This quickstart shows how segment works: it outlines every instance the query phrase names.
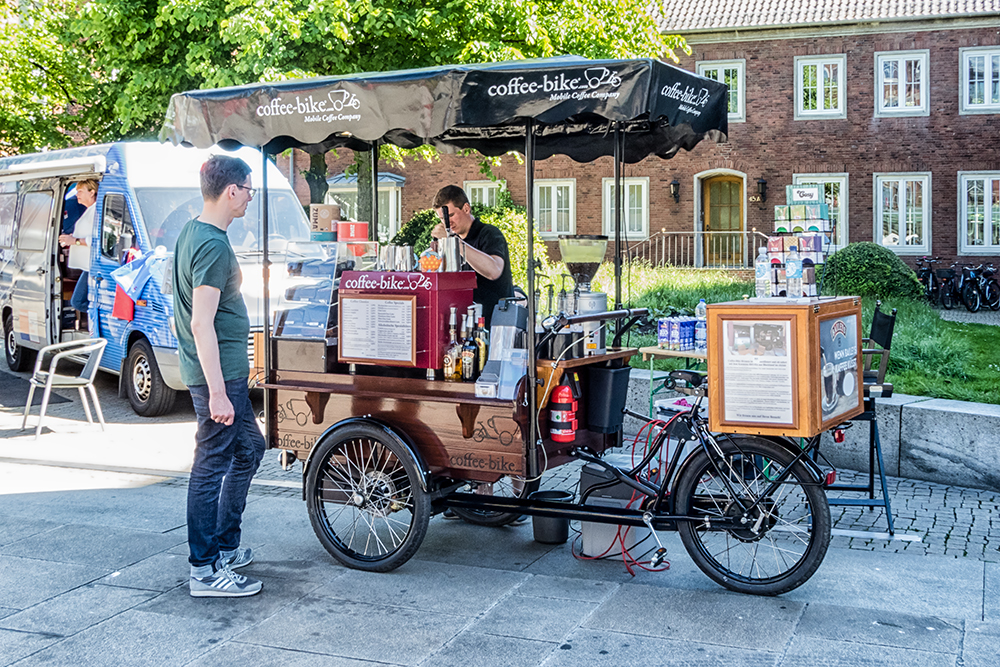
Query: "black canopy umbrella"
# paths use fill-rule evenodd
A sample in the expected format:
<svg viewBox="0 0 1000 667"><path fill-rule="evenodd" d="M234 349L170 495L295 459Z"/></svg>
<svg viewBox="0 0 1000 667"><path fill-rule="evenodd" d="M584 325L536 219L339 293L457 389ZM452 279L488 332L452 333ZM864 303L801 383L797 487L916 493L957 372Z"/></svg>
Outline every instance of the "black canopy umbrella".
<svg viewBox="0 0 1000 667"><path fill-rule="evenodd" d="M172 97L159 139L201 147L244 145L260 147L266 155L294 147L314 153L340 147L372 151L373 172L377 172L377 146L383 142L410 149L427 143L445 152L472 148L488 156L522 150L527 161L528 263L533 266L533 161L561 154L583 163L604 156L615 156L615 240L616 308L620 308L621 216L621 166L653 155L668 159L681 148L690 150L705 137L723 141L727 132L728 86L653 59L603 60L566 57L316 78L178 93ZM265 168L264 198L264 309L268 312L268 206ZM529 418L529 475L537 475L537 424ZM528 387L535 386L534 326L528 326ZM270 382L270 349L265 332L265 368ZM536 392L528 390L529 414L536 414ZM534 293L534 275L528 271L527 294ZM533 299L528 299L529 323L535 320ZM377 193L373 197L373 218L377 219Z"/></svg>

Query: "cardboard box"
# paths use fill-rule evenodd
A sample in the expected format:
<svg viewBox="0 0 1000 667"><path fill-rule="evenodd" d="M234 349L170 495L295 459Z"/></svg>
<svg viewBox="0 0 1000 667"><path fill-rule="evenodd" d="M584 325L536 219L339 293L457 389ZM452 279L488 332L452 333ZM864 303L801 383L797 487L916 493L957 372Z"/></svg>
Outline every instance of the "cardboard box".
<svg viewBox="0 0 1000 667"><path fill-rule="evenodd" d="M787 258L787 253L783 252L777 252L775 253L769 253L768 255L769 261L772 266L783 266Z"/></svg>
<svg viewBox="0 0 1000 667"><path fill-rule="evenodd" d="M346 221L338 221L336 230L338 241L368 241L368 222Z"/></svg>
<svg viewBox="0 0 1000 667"><path fill-rule="evenodd" d="M327 232L336 231L335 223L340 217L340 207L337 205L325 204L310 204L310 213L311 231L318 232Z"/></svg>
<svg viewBox="0 0 1000 667"><path fill-rule="evenodd" d="M792 247L798 247L798 237L793 235L782 237L783 241L783 251L787 253L791 250Z"/></svg>
<svg viewBox="0 0 1000 667"><path fill-rule="evenodd" d="M784 242L783 237L779 236L772 236L768 238L768 242L767 247L768 253L779 253L784 251Z"/></svg>
<svg viewBox="0 0 1000 667"><path fill-rule="evenodd" d="M804 266L807 262L813 265L819 264L823 264L823 253L819 252L803 252L805 253L800 253Z"/></svg>
<svg viewBox="0 0 1000 667"><path fill-rule="evenodd" d="M774 223L774 232L779 233L786 233L790 232L791 228L791 223L788 221L780 221L776 220Z"/></svg>
<svg viewBox="0 0 1000 667"><path fill-rule="evenodd" d="M803 231L808 232L828 232L832 231L832 224L830 220L810 220L803 223L800 223L804 225Z"/></svg>
<svg viewBox="0 0 1000 667"><path fill-rule="evenodd" d="M807 220L807 210L806 205L794 205L790 206L790 218L793 222L798 221L803 221Z"/></svg>
<svg viewBox="0 0 1000 667"><path fill-rule="evenodd" d="M823 248L823 235L820 233L810 233L806 232L799 236L800 243L799 247L802 252L821 252Z"/></svg>
<svg viewBox="0 0 1000 667"><path fill-rule="evenodd" d="M785 205L776 205L774 208L774 221L785 221L790 220L790 211L789 206Z"/></svg>

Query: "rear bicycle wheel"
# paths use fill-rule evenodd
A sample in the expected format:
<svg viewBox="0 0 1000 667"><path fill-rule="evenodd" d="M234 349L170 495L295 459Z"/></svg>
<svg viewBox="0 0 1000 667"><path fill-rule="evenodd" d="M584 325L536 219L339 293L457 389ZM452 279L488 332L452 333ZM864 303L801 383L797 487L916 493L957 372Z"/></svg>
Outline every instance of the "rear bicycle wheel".
<svg viewBox="0 0 1000 667"><path fill-rule="evenodd" d="M991 280L986 281L984 291L984 301L989 308L994 311L1000 310L1000 287L995 280L989 279Z"/></svg>
<svg viewBox="0 0 1000 667"><path fill-rule="evenodd" d="M713 460L702 450L693 452L677 483L677 513L699 519L679 522L678 529L683 544L696 565L709 577L724 587L743 593L773 596L793 590L807 581L819 567L829 546L831 522L827 498L819 482L814 482L802 462L791 464L794 455L773 442L752 436L737 436L718 440L723 456L713 455ZM732 519L736 527L712 526L711 520ZM772 483L787 472L781 484Z"/></svg>
<svg viewBox="0 0 1000 667"><path fill-rule="evenodd" d="M943 308L949 310L954 309L955 301L953 287L951 282L945 282L941 284L939 293L940 295L940 302Z"/></svg>
<svg viewBox="0 0 1000 667"><path fill-rule="evenodd" d="M973 282L970 281L965 283L962 288L961 297L964 304L969 312L978 312L981 307L981 296L977 287Z"/></svg>

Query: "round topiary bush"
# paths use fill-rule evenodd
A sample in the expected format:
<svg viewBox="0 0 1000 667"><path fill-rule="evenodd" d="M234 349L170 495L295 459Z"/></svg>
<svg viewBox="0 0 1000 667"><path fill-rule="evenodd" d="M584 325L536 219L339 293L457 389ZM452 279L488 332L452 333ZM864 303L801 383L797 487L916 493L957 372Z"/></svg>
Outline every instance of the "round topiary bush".
<svg viewBox="0 0 1000 667"><path fill-rule="evenodd" d="M826 295L834 294L881 298L893 297L918 298L922 293L922 287L914 272L892 251L871 242L852 243L828 258L825 268L823 291Z"/></svg>

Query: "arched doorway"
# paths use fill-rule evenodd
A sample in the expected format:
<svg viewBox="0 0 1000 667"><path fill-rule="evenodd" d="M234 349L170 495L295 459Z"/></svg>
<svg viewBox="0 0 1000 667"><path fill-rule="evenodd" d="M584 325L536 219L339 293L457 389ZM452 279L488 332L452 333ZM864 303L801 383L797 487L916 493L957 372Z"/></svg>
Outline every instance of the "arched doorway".
<svg viewBox="0 0 1000 667"><path fill-rule="evenodd" d="M740 176L729 174L724 174L702 179L702 217L704 236L704 266L742 266L744 262L743 220L744 184Z"/></svg>

